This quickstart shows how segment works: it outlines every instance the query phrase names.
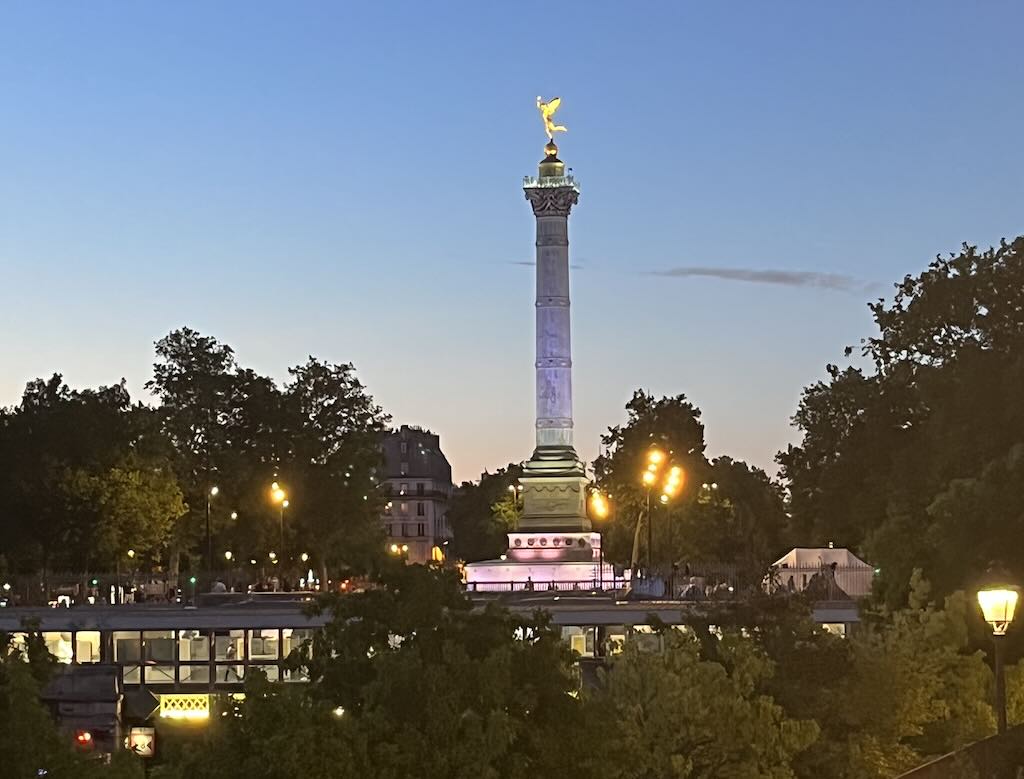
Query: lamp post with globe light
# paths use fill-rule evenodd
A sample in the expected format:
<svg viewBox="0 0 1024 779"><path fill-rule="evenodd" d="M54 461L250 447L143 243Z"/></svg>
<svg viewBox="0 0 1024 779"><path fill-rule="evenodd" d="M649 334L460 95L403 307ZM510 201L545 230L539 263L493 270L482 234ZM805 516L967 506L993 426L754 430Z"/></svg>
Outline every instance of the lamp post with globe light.
<svg viewBox="0 0 1024 779"><path fill-rule="evenodd" d="M207 556L206 555L208 575L212 584L213 559L211 525L211 500L219 494L219 487L215 486L207 488L205 506L205 524L206 534Z"/></svg>
<svg viewBox="0 0 1024 779"><path fill-rule="evenodd" d="M1007 728L1005 683L1005 674L1003 658L1003 647L1006 632L1014 618L1020 590L1016 586L1001 584L994 584L978 590L977 596L985 621L991 625L993 632L995 684L995 703L999 734L1005 733Z"/></svg>
<svg viewBox="0 0 1024 779"><path fill-rule="evenodd" d="M654 445L647 451L646 468L641 475L641 481L646 490L646 511L648 558L647 579L652 577L654 564L653 551L653 531L651 495L654 488L660 486L659 502L666 506L682 487L684 476L683 469L671 461L671 451L666 453Z"/></svg>
<svg viewBox="0 0 1024 779"><path fill-rule="evenodd" d="M610 496L606 496L596 489L591 494L590 503L592 515L596 518L602 520L607 519L610 513ZM600 538L599 547L599 587L603 592L603 528L599 533Z"/></svg>
<svg viewBox="0 0 1024 779"><path fill-rule="evenodd" d="M272 502L279 504L279 543L283 551L284 546L283 541L283 531L284 511L289 506L289 502L286 491L276 481L272 483L270 493Z"/></svg>

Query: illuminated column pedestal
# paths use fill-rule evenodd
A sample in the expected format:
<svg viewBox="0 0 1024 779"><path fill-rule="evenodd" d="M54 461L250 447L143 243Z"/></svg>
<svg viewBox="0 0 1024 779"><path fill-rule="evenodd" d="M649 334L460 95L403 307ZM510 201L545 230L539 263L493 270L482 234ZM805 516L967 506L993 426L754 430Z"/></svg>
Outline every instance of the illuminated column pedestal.
<svg viewBox="0 0 1024 779"><path fill-rule="evenodd" d="M502 559L466 565L467 582L471 591L483 592L534 591L567 591L611 588L615 584L623 587L625 579L615 580L612 566L604 562L601 552L601 536L597 533L511 532L509 536L509 549Z"/></svg>

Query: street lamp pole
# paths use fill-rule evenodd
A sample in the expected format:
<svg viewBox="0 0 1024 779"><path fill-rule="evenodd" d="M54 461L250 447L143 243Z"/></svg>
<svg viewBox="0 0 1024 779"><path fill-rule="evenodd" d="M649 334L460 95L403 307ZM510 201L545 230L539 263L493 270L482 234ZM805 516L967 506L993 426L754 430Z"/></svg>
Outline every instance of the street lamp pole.
<svg viewBox="0 0 1024 779"><path fill-rule="evenodd" d="M283 532L284 510L288 507L289 503L286 492L276 481L271 484L270 496L273 502L278 503L280 508L279 515L279 542L282 553L284 548L283 539Z"/></svg>
<svg viewBox="0 0 1024 779"><path fill-rule="evenodd" d="M646 575L648 579L653 578L654 559L653 554L653 523L651 497L651 489L661 480L659 502L666 505L681 487L684 476L681 466L671 464L671 450L667 455L655 446L648 451L647 460L647 468L642 474L641 480L646 490L646 509L648 553L648 569ZM662 481L666 466L667 472Z"/></svg>
<svg viewBox="0 0 1024 779"><path fill-rule="evenodd" d="M205 512L205 521L207 554L206 556L208 577L212 585L213 567L212 538L211 527L211 498L216 496L220 492L217 486L207 487L206 495Z"/></svg>
<svg viewBox="0 0 1024 779"><path fill-rule="evenodd" d="M995 701L997 717L997 732L1002 735L1007 729L1006 695L1005 688L1004 654L1005 634L993 634L994 656L995 690Z"/></svg>
<svg viewBox="0 0 1024 779"><path fill-rule="evenodd" d="M653 524L651 510L651 490L649 486L646 495L646 511L648 543L648 557L647 578L651 579L653 575Z"/></svg>
<svg viewBox="0 0 1024 779"><path fill-rule="evenodd" d="M1005 634L1014 617L1019 594L1017 587L1002 585L998 585L979 590L977 596L985 621L991 625L993 630L995 685L995 702L998 730L998 734L1005 734L1007 727L1004 656Z"/></svg>
<svg viewBox="0 0 1024 779"><path fill-rule="evenodd" d="M282 550L284 549L283 538L283 527L284 513L289 504L288 499L284 499L281 501L279 521L279 543Z"/></svg>
<svg viewBox="0 0 1024 779"><path fill-rule="evenodd" d="M599 491L595 490L591 493L590 503L592 514L597 518L603 520L609 516L610 511L607 498ZM604 588L603 577L603 544L604 536L603 525L599 533L599 575L598 577L600 590L603 592Z"/></svg>

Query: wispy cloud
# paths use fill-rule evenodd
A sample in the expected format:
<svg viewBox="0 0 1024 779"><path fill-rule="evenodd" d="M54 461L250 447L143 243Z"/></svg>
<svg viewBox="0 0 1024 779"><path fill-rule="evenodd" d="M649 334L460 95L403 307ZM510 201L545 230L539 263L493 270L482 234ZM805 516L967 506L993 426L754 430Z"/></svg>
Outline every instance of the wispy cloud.
<svg viewBox="0 0 1024 779"><path fill-rule="evenodd" d="M682 266L661 270L649 271L645 274L666 277L703 277L742 282L797 287L806 287L858 293L869 293L879 288L876 283L842 274L772 269L730 268L695 266Z"/></svg>

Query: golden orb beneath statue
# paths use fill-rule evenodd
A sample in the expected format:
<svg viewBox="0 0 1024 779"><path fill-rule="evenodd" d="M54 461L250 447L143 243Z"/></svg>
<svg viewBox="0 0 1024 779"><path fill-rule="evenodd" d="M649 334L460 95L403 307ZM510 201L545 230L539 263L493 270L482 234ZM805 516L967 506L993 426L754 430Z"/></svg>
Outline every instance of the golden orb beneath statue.
<svg viewBox="0 0 1024 779"><path fill-rule="evenodd" d="M545 146L544 149L546 156L550 158L557 158L558 149L557 145L553 141L549 141Z"/></svg>

